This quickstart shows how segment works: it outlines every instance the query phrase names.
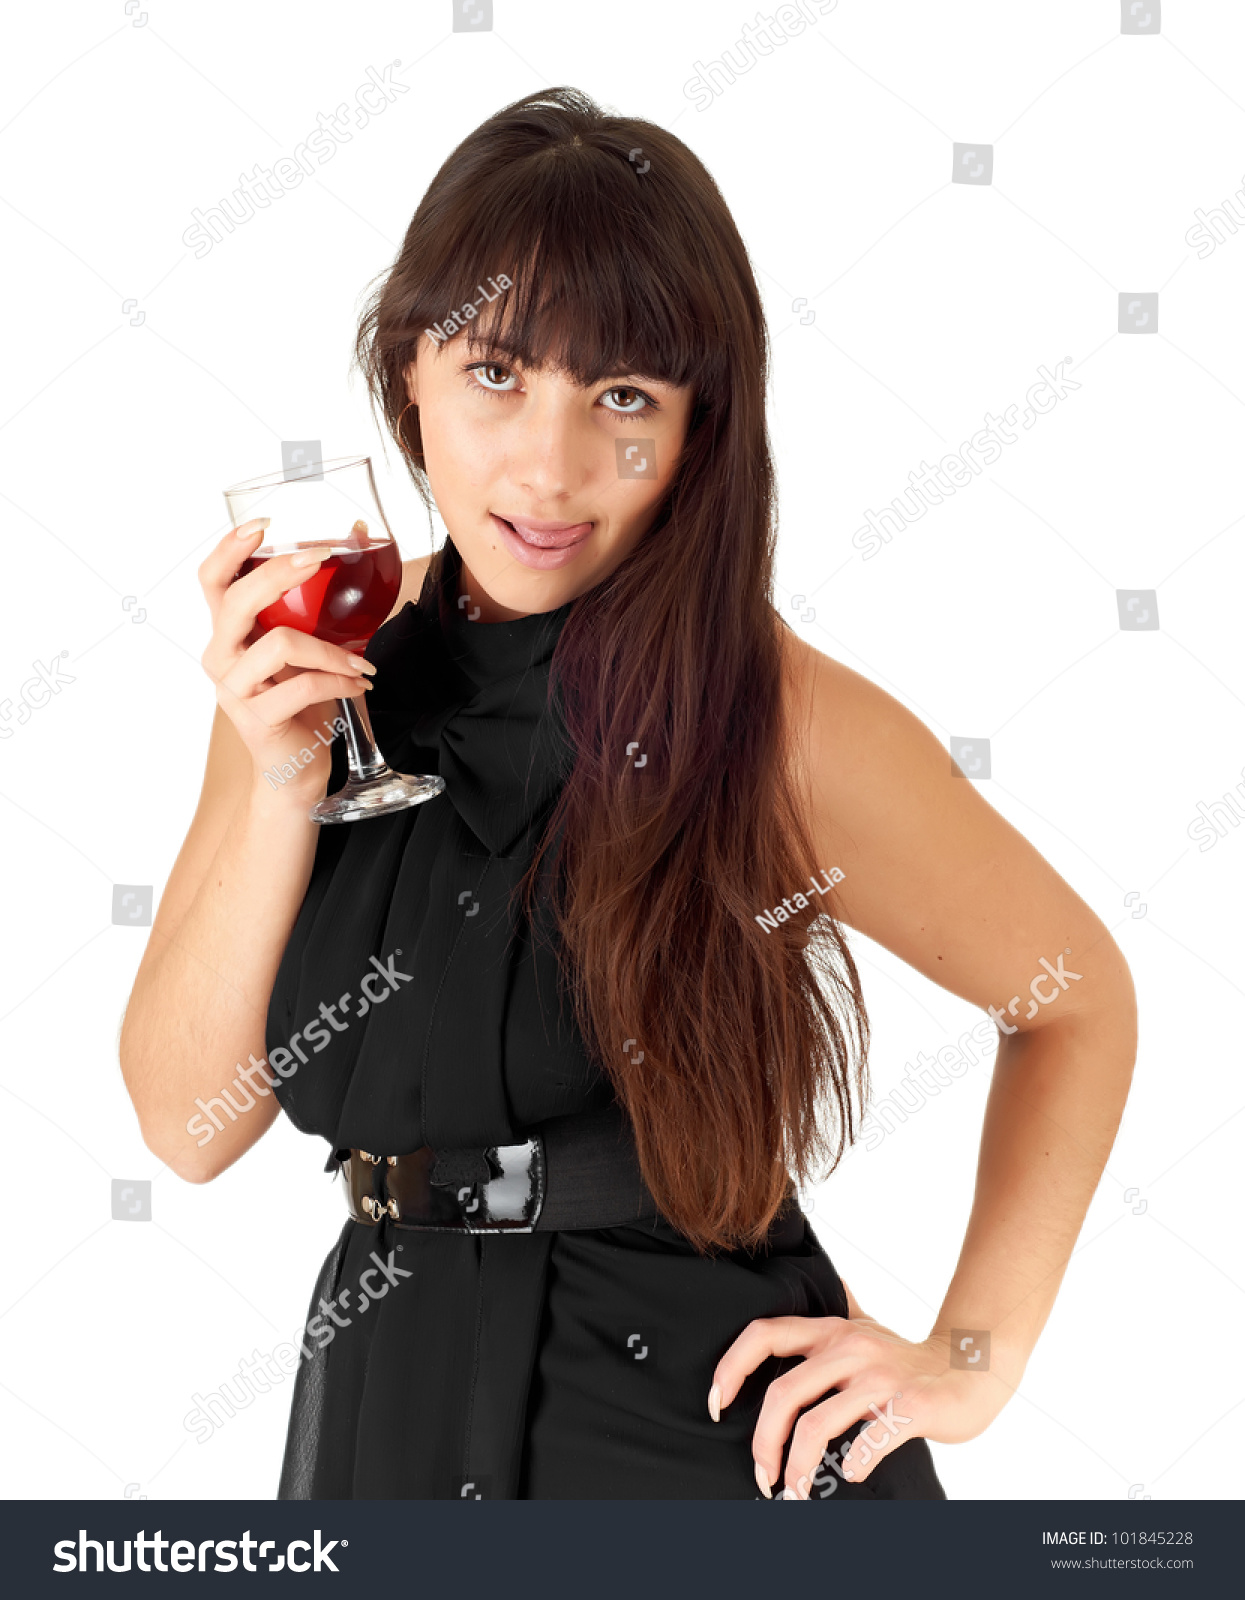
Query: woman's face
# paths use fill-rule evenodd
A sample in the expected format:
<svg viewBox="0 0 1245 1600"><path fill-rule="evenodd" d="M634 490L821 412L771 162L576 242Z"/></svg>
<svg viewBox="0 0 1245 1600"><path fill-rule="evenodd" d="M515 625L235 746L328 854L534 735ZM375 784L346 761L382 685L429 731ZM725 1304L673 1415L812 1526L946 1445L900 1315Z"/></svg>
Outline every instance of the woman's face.
<svg viewBox="0 0 1245 1600"><path fill-rule="evenodd" d="M673 476L687 431L692 402L691 386L673 387L636 374L614 373L588 389L578 386L561 371L520 369L452 337L440 345L424 337L407 376L408 397L418 406L427 473L436 504L463 560L463 590L481 610L478 620L491 623L555 609L596 585L623 561L644 534Z"/></svg>

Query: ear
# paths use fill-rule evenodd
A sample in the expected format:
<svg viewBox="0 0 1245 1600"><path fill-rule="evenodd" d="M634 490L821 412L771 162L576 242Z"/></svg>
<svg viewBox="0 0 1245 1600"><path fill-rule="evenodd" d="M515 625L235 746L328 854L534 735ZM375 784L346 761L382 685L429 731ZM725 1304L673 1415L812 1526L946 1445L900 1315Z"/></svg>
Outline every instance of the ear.
<svg viewBox="0 0 1245 1600"><path fill-rule="evenodd" d="M407 367L405 375L405 383L409 402L418 405L417 371L417 362L413 359Z"/></svg>

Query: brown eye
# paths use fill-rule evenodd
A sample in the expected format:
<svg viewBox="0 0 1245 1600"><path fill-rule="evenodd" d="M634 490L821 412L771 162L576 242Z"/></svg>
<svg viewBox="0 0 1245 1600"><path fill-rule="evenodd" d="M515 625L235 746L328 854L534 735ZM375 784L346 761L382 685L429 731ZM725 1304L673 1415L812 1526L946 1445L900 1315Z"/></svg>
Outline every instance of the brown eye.
<svg viewBox="0 0 1245 1600"><path fill-rule="evenodd" d="M651 401L640 391L632 387L616 386L606 392L602 399L623 396L621 403L614 405L607 405L607 409L613 410L622 414L639 414L651 405Z"/></svg>
<svg viewBox="0 0 1245 1600"><path fill-rule="evenodd" d="M480 384L482 388L494 393L510 392L514 379L514 375L507 366L493 362L473 363L467 370Z"/></svg>

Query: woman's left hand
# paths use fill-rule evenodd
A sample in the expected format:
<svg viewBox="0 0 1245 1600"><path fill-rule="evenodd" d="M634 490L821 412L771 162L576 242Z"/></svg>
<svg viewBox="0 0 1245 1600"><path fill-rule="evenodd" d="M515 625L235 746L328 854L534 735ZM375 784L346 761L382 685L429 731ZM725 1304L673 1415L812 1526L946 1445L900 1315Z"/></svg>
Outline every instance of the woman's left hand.
<svg viewBox="0 0 1245 1600"><path fill-rule="evenodd" d="M979 1435L1000 1411L1013 1391L998 1373L950 1366L950 1336L935 1334L919 1344L908 1341L865 1315L845 1284L849 1317L784 1317L755 1319L742 1331L720 1360L712 1377L719 1411L733 1401L746 1377L769 1357L804 1356L801 1364L769 1383L752 1440L758 1483L768 1497L779 1472L784 1442L792 1435L783 1484L787 1498L809 1498L815 1475L834 1470L852 1484L863 1482L886 1454L907 1439L922 1436L940 1442L961 1442ZM866 1416L872 1419L836 1462L823 1463L826 1446ZM715 1413L713 1389L708 1406Z"/></svg>

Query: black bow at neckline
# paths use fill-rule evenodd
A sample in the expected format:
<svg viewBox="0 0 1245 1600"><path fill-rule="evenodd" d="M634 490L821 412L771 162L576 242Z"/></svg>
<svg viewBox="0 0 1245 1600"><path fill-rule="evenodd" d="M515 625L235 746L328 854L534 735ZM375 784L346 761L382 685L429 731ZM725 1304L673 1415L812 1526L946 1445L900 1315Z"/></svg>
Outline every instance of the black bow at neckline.
<svg viewBox="0 0 1245 1600"><path fill-rule="evenodd" d="M409 602L375 634L365 653L378 669L366 701L377 743L392 768L410 772L433 770L445 779L446 791L426 804L436 806L449 802L491 855L508 855L540 815L570 771L573 754L562 723L557 696L548 701L552 656L573 601L551 612L536 613L507 622L484 624L474 617L470 596L458 596L461 556L447 536L439 579L429 572L418 602Z"/></svg>

